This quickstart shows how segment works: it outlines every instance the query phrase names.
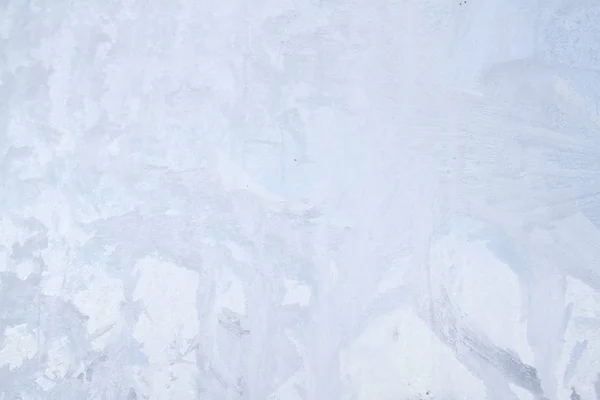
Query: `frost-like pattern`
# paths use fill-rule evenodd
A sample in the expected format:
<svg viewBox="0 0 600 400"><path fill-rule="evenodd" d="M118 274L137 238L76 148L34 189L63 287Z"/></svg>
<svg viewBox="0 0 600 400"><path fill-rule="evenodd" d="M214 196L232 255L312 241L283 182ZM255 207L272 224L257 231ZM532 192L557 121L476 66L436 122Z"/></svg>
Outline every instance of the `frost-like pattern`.
<svg viewBox="0 0 600 400"><path fill-rule="evenodd" d="M379 1L95 0L5 0L0 9L0 399L404 400L429 399L551 400L600 398L600 110L600 6L592 1L432 0Z"/></svg>

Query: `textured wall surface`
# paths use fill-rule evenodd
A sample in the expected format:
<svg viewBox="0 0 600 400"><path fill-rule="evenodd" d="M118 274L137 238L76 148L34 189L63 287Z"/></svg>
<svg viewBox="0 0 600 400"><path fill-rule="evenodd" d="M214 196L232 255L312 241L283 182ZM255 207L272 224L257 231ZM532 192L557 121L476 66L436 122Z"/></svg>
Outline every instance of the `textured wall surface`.
<svg viewBox="0 0 600 400"><path fill-rule="evenodd" d="M0 0L0 399L213 400L597 400L600 395L600 2L588 0L202 0Z"/></svg>

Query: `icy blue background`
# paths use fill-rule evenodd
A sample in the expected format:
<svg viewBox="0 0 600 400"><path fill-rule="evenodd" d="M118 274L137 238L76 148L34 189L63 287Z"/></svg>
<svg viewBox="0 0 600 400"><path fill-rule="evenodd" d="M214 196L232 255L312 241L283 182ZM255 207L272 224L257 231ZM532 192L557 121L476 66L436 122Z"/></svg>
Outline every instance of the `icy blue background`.
<svg viewBox="0 0 600 400"><path fill-rule="evenodd" d="M0 0L0 335L0 399L250 399L254 400L541 399L600 399L600 110L600 4L594 1L433 0L379 1L206 0L92 1Z"/></svg>

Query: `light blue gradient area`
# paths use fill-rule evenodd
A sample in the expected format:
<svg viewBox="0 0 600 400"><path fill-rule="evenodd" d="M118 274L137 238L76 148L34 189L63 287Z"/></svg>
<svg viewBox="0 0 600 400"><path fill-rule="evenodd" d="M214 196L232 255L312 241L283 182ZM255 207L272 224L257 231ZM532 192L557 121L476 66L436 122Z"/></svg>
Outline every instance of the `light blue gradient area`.
<svg viewBox="0 0 600 400"><path fill-rule="evenodd" d="M465 0L292 1L182 0L122 1L0 0L0 399L213 400L529 400L600 399L600 35L600 5L597 1Z"/></svg>

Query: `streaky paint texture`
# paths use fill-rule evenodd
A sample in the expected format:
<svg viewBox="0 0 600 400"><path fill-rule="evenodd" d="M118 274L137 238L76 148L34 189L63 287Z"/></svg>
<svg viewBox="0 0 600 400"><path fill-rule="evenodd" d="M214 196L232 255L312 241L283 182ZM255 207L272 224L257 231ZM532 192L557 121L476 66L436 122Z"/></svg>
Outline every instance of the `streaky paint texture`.
<svg viewBox="0 0 600 400"><path fill-rule="evenodd" d="M471 0L291 1L91 0L4 0L0 4L0 399L361 400L529 400L600 399L600 6L596 1Z"/></svg>

